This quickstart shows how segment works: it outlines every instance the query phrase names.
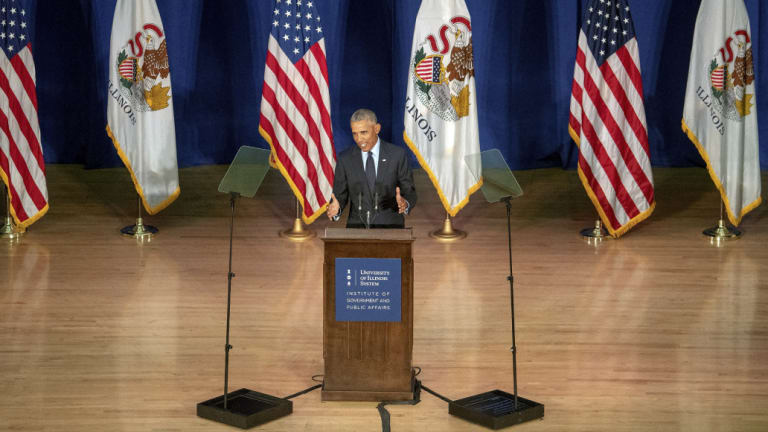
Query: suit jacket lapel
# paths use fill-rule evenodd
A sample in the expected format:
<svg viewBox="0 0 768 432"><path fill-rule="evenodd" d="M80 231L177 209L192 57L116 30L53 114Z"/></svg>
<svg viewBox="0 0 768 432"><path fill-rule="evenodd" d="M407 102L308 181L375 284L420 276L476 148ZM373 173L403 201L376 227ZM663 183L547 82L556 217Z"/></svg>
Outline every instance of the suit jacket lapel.
<svg viewBox="0 0 768 432"><path fill-rule="evenodd" d="M383 174L386 170L387 165L390 159L390 155L383 139L380 143L379 155L378 162L378 166L376 172L376 184L379 184L383 178Z"/></svg>

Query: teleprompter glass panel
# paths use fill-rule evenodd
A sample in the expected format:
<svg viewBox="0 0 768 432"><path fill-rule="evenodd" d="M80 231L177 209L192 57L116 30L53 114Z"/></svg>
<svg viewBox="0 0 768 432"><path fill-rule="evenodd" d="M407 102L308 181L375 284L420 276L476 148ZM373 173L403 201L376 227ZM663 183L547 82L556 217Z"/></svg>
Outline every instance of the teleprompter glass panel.
<svg viewBox="0 0 768 432"><path fill-rule="evenodd" d="M497 202L506 197L517 198L523 194L522 189L498 149L493 149L466 156L465 160L470 169L477 178L479 169L483 179L482 192L488 202Z"/></svg>
<svg viewBox="0 0 768 432"><path fill-rule="evenodd" d="M269 150L248 146L241 146L220 183L218 188L219 192L228 193L236 193L241 196L250 198L255 195L266 174L269 169Z"/></svg>

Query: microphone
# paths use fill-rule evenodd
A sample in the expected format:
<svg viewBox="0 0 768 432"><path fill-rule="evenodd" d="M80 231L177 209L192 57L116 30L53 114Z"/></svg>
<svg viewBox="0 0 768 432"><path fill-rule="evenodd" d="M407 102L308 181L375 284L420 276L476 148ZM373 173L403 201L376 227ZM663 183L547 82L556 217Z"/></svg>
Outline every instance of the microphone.
<svg viewBox="0 0 768 432"><path fill-rule="evenodd" d="M364 224L367 230L370 226L370 210L367 211L366 220L363 220L362 209L362 194L360 191L358 194L358 216L363 224Z"/></svg>
<svg viewBox="0 0 768 432"><path fill-rule="evenodd" d="M376 192L374 198L374 212L378 212L378 202L379 200L378 196L378 192Z"/></svg>

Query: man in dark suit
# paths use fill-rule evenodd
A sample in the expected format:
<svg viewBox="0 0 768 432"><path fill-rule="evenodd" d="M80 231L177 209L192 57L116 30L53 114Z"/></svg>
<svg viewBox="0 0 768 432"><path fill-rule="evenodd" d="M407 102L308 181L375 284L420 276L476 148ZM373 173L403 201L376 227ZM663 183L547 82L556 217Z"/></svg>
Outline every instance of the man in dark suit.
<svg viewBox="0 0 768 432"><path fill-rule="evenodd" d="M332 220L338 220L345 206L350 202L350 210L347 222L347 228L362 228L368 226L378 228L404 228L404 216L408 214L416 204L417 198L412 175L405 150L379 139L378 134L381 128L374 112L366 109L359 109L352 116L350 120L352 135L357 147L350 147L337 157L332 198L327 210L328 217Z"/></svg>

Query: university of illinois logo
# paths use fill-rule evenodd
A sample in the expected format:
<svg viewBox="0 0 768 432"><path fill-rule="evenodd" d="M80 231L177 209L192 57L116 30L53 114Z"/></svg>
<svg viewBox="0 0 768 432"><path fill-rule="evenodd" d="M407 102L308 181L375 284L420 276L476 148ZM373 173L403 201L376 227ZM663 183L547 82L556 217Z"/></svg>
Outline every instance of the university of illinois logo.
<svg viewBox="0 0 768 432"><path fill-rule="evenodd" d="M441 26L438 34L440 38L440 47L434 35L428 36L413 56L414 60L411 69L411 78L415 85L415 91L422 104L439 117L446 121L456 121L463 117L469 115L469 105L470 95L469 80L474 76L473 53L470 19L457 15L449 20L450 24L445 24ZM428 41L427 49L432 53L427 54L425 47ZM449 35L453 42L449 41Z"/></svg>
<svg viewBox="0 0 768 432"><path fill-rule="evenodd" d="M721 116L731 120L742 121L744 117L750 115L753 104L752 99L754 95L754 73L751 40L746 30L738 30L728 38L712 59L707 70L710 85L709 91L712 97L712 103L711 108L715 109Z"/></svg>
<svg viewBox="0 0 768 432"><path fill-rule="evenodd" d="M162 110L169 106L170 88L169 65L167 51L166 40L162 31L157 25L149 23L143 26L141 31L136 32L133 40L128 40L118 54L116 64L116 78L120 93L128 100L135 111L144 112Z"/></svg>

